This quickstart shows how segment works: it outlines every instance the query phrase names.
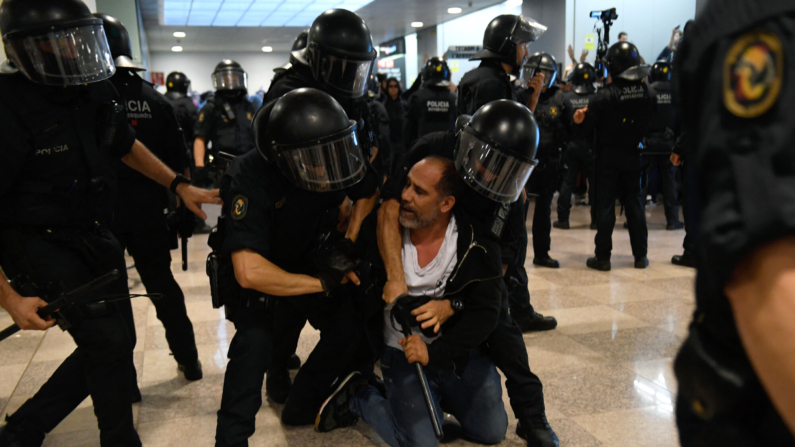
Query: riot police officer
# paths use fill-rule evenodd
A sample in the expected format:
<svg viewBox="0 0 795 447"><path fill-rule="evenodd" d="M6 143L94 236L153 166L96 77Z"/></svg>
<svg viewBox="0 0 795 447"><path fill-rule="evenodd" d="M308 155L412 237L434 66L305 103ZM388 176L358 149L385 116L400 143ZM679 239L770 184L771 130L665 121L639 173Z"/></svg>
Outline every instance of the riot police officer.
<svg viewBox="0 0 795 447"><path fill-rule="evenodd" d="M365 22L355 13L341 9L331 9L317 17L310 28L306 48L292 53L297 62L271 85L266 96L266 101L272 101L293 90L307 87L321 90L332 96L343 108L350 119L357 122L356 135L368 159L372 160L378 156L377 149L379 119L373 118L367 99L370 72L377 53L372 43L372 38ZM273 361L267 374L266 389L269 397L276 402L286 404L282 417L283 422L290 425L312 424L317 412L310 413L313 398L305 399L306 392L301 390L293 396L288 368L289 361L297 346L301 331L311 313L317 311L297 301L279 300L276 308L275 329L280 335L274 348ZM356 239L362 221L374 206L381 180L373 169L368 169L366 180L345 192L354 194L356 198L346 235L352 240Z"/></svg>
<svg viewBox="0 0 795 447"><path fill-rule="evenodd" d="M106 80L116 71L100 19L93 17L85 3L75 0L5 1L0 6L0 29L8 58L0 78L0 120L14 132L0 132L0 145L5 153L0 173L0 304L22 329L47 329L54 320L42 320L35 312L58 293L68 291L116 268L123 273L119 279L97 291L93 298L128 294L123 253L107 226L116 182L111 162L117 158L177 193L191 210L203 216L199 204L216 202L217 191L202 191L188 185L137 141L114 87ZM87 397L92 396L103 446L141 446L132 421L132 384L134 331L129 332L132 310L128 301L106 304L104 310L81 308L84 317L68 330L78 346L36 394L8 418L0 436L0 445L36 445ZM25 277L35 284L41 297L24 297L12 289L6 279Z"/></svg>
<svg viewBox="0 0 795 447"><path fill-rule="evenodd" d="M292 55L292 52L298 51L306 48L309 31L308 30L304 30L297 36L291 48L291 52L288 62L281 66L273 69L275 75L271 82L272 83L276 82L279 76L283 74L295 64L300 62Z"/></svg>
<svg viewBox="0 0 795 447"><path fill-rule="evenodd" d="M711 0L688 29L679 48L674 66L687 157L698 198L691 230L698 229L696 308L689 334L673 365L678 381L676 417L682 447L795 446L795 407L791 391L795 385L793 362L792 260L794 228L791 205L793 194L793 143L795 119L789 108L795 98L795 72L787 67L795 60L795 41L791 32L795 21L795 5L790 2L755 3L750 1Z"/></svg>
<svg viewBox="0 0 795 447"><path fill-rule="evenodd" d="M437 57L432 57L426 63L422 73L422 87L408 98L403 141L410 148L418 139L427 134L433 132L450 130L454 128L457 115L455 108L456 95L449 90L451 74L449 67L445 61Z"/></svg>
<svg viewBox="0 0 795 447"><path fill-rule="evenodd" d="M457 105L459 114L471 115L482 106L491 101L502 99L517 99L508 75L513 74L517 75L529 55L526 47L546 31L546 27L528 18L514 15L502 15L493 19L489 24L484 34L483 49L469 60L482 60L478 67L466 73L459 84ZM541 80L533 80L534 95L529 95L528 109L534 111L541 88Z"/></svg>
<svg viewBox="0 0 795 447"><path fill-rule="evenodd" d="M515 101L501 100L484 105L473 117L459 116L456 131L430 133L419 140L395 170L395 176L387 180L382 196L384 200L378 214L378 232L379 248L387 270L387 280L383 297L388 303L399 295L405 283L401 258L401 234L398 222L399 198L411 167L424 158L432 155L455 160L457 169L468 186L456 201L459 210L487 229L491 237L500 240L500 253L504 269L515 262L518 252L516 233L525 232L523 202L519 199L528 177L538 163L535 156L538 139L538 127L530 110ZM508 292L504 288L498 324L487 340L488 356L506 377L506 387L512 408L519 422L516 432L532 446L552 447L557 445L557 437L546 421L542 383L531 370L522 333L525 325L533 324L535 329L554 327L556 321L550 317L543 317L532 309L522 309L509 300Z"/></svg>
<svg viewBox="0 0 795 447"><path fill-rule="evenodd" d="M544 81L534 114L539 125L540 137L537 156L539 161L539 167L529 181L527 186L530 193L536 195L532 228L534 256L533 264L549 268L559 268L559 262L549 256L551 241L551 205L559 180L562 152L568 138L566 120L568 112L563 92L554 84L557 74L557 64L553 56L547 53L536 53L524 63L520 84L526 86L531 78L538 72L544 73ZM520 96L529 95L526 89Z"/></svg>
<svg viewBox="0 0 795 447"><path fill-rule="evenodd" d="M235 156L245 154L255 147L250 125L255 109L247 97L247 74L237 62L226 59L217 64L212 75L213 85L215 89L215 95L202 108L199 112L195 138L193 145L194 159L197 170L196 180L200 182L207 178L208 173L205 167L208 160L207 143L212 142L211 153L225 152Z"/></svg>
<svg viewBox="0 0 795 447"><path fill-rule="evenodd" d="M167 92L165 96L169 101L173 107L182 131L186 146L191 154L194 139L195 127L198 117L198 109L191 98L188 94L191 81L183 72L170 72L166 79L166 84ZM191 156L189 159L192 165L194 163Z"/></svg>
<svg viewBox="0 0 795 447"><path fill-rule="evenodd" d="M647 87L643 80L648 73L648 66L641 65L641 58L636 46L628 42L618 42L609 48L605 58L609 75L608 80L609 84L598 92L588 106L575 112L573 122L596 130L595 199L597 226L595 257L587 259L587 267L608 272L611 268L612 234L615 223L615 201L618 197L625 207L635 267L642 269L648 266L647 252L648 234L640 188L641 170L641 158L638 148L654 108Z"/></svg>
<svg viewBox="0 0 795 447"><path fill-rule="evenodd" d="M355 200L371 191L351 189L362 184L368 171L362 148L355 134L357 124L348 118L340 105L329 95L316 89L302 88L288 93L260 108L253 124L258 150L236 158L223 178L221 192L225 205L219 230L226 233L212 244L220 252L224 268L232 271L226 276L230 282L224 293L228 318L234 322L237 331L231 344L216 434L216 446L244 446L255 429L255 416L260 408L263 377L269 367L274 341L283 335L277 331L272 313L273 300L294 301L302 308L311 307L317 311L308 313L311 323L321 330L321 338L312 355L299 371L287 406L299 405L310 414L308 423L312 423L335 378L344 372L364 335L351 299L340 285L345 275L358 285L358 279L350 272L355 266L345 248L354 245L344 239L329 246L318 247L319 236L327 231L323 218L328 209L338 205L346 195ZM300 391L302 400L294 401L293 396Z"/></svg>
<svg viewBox="0 0 795 447"><path fill-rule="evenodd" d="M656 109L649 123L644 139L643 161L648 167L646 178L650 178L656 167L660 174L667 226L666 230L675 230L683 228L683 224L679 219L679 205L677 197L676 170L671 161L670 156L675 144L678 132L678 126L672 101L671 74L671 65L667 62L659 61L652 65L649 75L650 91Z"/></svg>
<svg viewBox="0 0 795 447"><path fill-rule="evenodd" d="M135 266L148 293L162 294L162 299L153 300L157 315L166 330L166 338L179 368L188 380L199 380L202 375L192 324L187 314L184 294L172 274L170 251L174 237L169 229L164 210L169 208L168 190L122 163L117 163L118 192L114 205L111 229L122 249L127 249L135 262ZM145 69L132 60L131 42L127 30L119 20L107 14L94 14L102 20L117 71L111 78L111 82L125 102L127 111L127 120L135 130L138 139L175 172L187 172L188 165L186 147L174 112L165 97L155 91L152 85L140 78L136 73ZM189 219L180 228L183 233L193 231L194 221Z"/></svg>
<svg viewBox="0 0 795 447"><path fill-rule="evenodd" d="M588 181L588 191L591 219L590 225L591 229L596 229L596 221L594 217L594 167L592 149L593 135L588 133L580 126L573 125L573 114L578 110L588 106L596 91L594 84L596 77L594 68L589 63L578 63L569 74L569 82L572 88L564 94L564 100L568 114L565 118L569 131L569 140L564 154L563 161L567 169L558 200L558 220L553 223L553 227L561 229L570 229L569 217L572 206L572 196L579 174L584 172Z"/></svg>

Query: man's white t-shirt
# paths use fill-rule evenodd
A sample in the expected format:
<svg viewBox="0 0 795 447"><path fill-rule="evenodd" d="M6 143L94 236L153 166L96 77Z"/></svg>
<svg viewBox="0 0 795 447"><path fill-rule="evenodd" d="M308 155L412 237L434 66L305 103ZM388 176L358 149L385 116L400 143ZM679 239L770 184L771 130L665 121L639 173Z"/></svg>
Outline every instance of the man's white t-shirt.
<svg viewBox="0 0 795 447"><path fill-rule="evenodd" d="M402 239L403 246L401 252L405 276L409 294L413 296L425 295L440 300L444 295L446 283L457 263L457 246L458 232L455 217L451 215L444 239L437 255L430 263L423 268L419 267L417 248L411 242L409 229L404 228ZM397 342L404 337L399 323L392 321L390 311L385 310L384 340L387 346L401 350L403 349ZM419 327L412 326L412 334L419 334L427 345L442 335L440 331L434 338L428 338L422 335Z"/></svg>

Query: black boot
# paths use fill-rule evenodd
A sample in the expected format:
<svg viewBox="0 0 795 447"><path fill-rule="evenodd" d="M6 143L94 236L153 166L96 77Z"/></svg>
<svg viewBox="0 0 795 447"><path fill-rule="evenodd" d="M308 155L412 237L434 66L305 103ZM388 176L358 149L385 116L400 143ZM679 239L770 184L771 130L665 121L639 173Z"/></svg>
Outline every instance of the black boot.
<svg viewBox="0 0 795 447"><path fill-rule="evenodd" d="M587 259L586 265L590 268L601 271L611 271L611 265L610 260L600 260L596 257L592 257Z"/></svg>
<svg viewBox="0 0 795 447"><path fill-rule="evenodd" d="M45 436L43 433L38 432L23 421L20 423L13 423L9 421L9 417L7 416L5 425L0 428L0 446L5 447L41 447Z"/></svg>
<svg viewBox="0 0 795 447"><path fill-rule="evenodd" d="M293 354L290 358L288 362L288 369L291 370L298 370L301 366L302 363L300 358L297 354Z"/></svg>
<svg viewBox="0 0 795 447"><path fill-rule="evenodd" d="M553 222L553 227L555 228L567 230L570 229L570 224L568 220L564 221L557 221Z"/></svg>
<svg viewBox="0 0 795 447"><path fill-rule="evenodd" d="M539 266L556 269L560 267L559 261L553 259L547 255L546 257L542 258L533 258L533 264Z"/></svg>
<svg viewBox="0 0 795 447"><path fill-rule="evenodd" d="M648 267L649 263L648 259L645 257L637 257L635 258L634 267L637 269L644 269Z"/></svg>
<svg viewBox="0 0 795 447"><path fill-rule="evenodd" d="M528 447L559 447L559 441L557 436L548 423L545 415L540 415L535 417L523 418L517 423L516 434L527 442Z"/></svg>
<svg viewBox="0 0 795 447"><path fill-rule="evenodd" d="M666 229L666 230L670 231L682 229L684 228L684 224L683 223L679 221L675 221L675 222L667 224Z"/></svg>
<svg viewBox="0 0 795 447"><path fill-rule="evenodd" d="M185 365L179 364L178 368L184 375L187 381L194 381L202 379L203 373L201 363L198 359L191 365Z"/></svg>
<svg viewBox="0 0 795 447"><path fill-rule="evenodd" d="M522 316L512 317L514 321L518 324L522 332L539 331L545 331L555 329L557 325L557 321L554 317L544 316L534 311L528 315Z"/></svg>
<svg viewBox="0 0 795 447"><path fill-rule="evenodd" d="M267 395L270 399L279 404L284 404L287 400L289 396L292 383L288 370L282 370L270 367L266 375L266 389Z"/></svg>
<svg viewBox="0 0 795 447"><path fill-rule="evenodd" d="M696 267L695 262L695 257L691 254L686 251L681 255L674 255L670 261L675 265L682 266L694 268Z"/></svg>

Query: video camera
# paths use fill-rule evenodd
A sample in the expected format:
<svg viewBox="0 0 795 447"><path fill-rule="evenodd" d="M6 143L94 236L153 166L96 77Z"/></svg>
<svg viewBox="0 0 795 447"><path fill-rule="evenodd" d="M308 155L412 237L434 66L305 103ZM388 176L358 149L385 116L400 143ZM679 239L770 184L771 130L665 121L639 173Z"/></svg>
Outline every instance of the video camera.
<svg viewBox="0 0 795 447"><path fill-rule="evenodd" d="M599 38L598 41L597 53L595 61L595 70L603 77L607 77L607 70L604 58L608 50L610 41L609 37L610 29L613 23L618 17L615 7L607 10L597 11L591 11L590 17L602 22L604 26L604 38L602 38L601 29L597 27L598 23L593 26Z"/></svg>

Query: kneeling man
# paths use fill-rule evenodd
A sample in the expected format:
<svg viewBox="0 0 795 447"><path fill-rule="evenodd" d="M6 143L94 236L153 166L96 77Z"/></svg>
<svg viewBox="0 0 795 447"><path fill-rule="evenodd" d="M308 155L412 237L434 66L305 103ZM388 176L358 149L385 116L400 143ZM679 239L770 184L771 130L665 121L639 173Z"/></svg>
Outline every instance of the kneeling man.
<svg viewBox="0 0 795 447"><path fill-rule="evenodd" d="M369 423L389 446L438 446L424 400L416 370L411 363L423 364L438 415L444 411L453 415L460 421L466 439L480 443L494 444L504 440L508 422L502 399L501 379L494 365L478 348L495 328L501 305L501 262L497 245L462 214L456 215L453 211L461 181L452 161L441 157L428 157L411 168L401 197L400 222L403 227L402 258L409 295L432 298L420 310L434 315L439 323L433 338L422 335L418 327L412 327L412 336L404 337L401 328L386 308L383 314L383 347L380 359L386 391L386 398L357 373L351 374L324 405L317 419L316 427L320 432L351 425L359 418Z"/></svg>

